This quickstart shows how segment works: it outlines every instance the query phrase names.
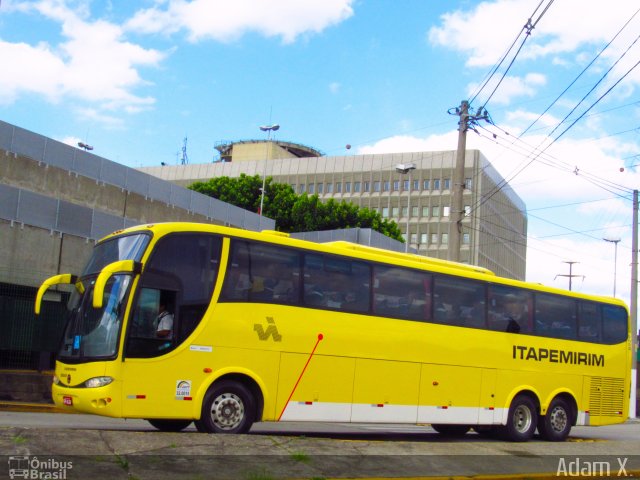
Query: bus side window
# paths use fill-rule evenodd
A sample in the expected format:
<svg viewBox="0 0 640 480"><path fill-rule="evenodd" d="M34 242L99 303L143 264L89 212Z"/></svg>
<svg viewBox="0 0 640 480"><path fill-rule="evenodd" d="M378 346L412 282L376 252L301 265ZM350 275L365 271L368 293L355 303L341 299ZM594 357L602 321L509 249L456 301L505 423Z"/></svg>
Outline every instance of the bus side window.
<svg viewBox="0 0 640 480"><path fill-rule="evenodd" d="M577 339L577 314L576 316L577 302L573 299L549 294L537 293L535 297L535 313L536 333L543 336L567 339Z"/></svg>
<svg viewBox="0 0 640 480"><path fill-rule="evenodd" d="M431 314L431 296L430 292L431 280L431 275L427 273L396 267L378 265L374 266L374 314L384 316L420 321L429 321Z"/></svg>
<svg viewBox="0 0 640 480"><path fill-rule="evenodd" d="M492 284L488 288L489 300L489 316L488 321L489 329L497 331L502 331L512 333L531 333L532 329L532 296L530 292L517 288Z"/></svg>
<svg viewBox="0 0 640 480"><path fill-rule="evenodd" d="M614 344L626 341L628 332L627 313L625 309L619 306L603 305L603 342L607 344Z"/></svg>
<svg viewBox="0 0 640 480"><path fill-rule="evenodd" d="M581 340L593 342L601 342L601 326L602 322L601 307L594 303L581 301L579 304L579 308L578 339Z"/></svg>

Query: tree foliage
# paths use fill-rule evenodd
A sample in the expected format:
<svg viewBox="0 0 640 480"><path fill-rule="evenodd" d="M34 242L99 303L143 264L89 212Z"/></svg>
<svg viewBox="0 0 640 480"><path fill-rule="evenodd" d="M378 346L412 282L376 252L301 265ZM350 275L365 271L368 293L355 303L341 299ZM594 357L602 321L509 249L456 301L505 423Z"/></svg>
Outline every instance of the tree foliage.
<svg viewBox="0 0 640 480"><path fill-rule="evenodd" d="M264 215L275 220L277 230L285 232L295 232L316 231L358 227L370 228L396 240L403 241L398 225L392 220L383 219L378 212L344 201L337 202L334 198L322 203L318 195L296 194L291 186L287 184L274 183L272 177L267 177L265 181L265 195L263 209ZM239 177L215 177L206 182L197 182L188 187L193 190L250 211L259 212L261 197L262 179L259 175L251 176L242 173Z"/></svg>

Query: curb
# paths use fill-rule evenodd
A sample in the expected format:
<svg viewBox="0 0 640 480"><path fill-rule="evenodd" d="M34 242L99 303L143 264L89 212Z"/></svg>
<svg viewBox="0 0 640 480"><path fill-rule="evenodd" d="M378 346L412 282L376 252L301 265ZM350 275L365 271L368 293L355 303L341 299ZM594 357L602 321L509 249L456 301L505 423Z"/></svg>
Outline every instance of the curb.
<svg viewBox="0 0 640 480"><path fill-rule="evenodd" d="M0 411L17 412L47 413L59 413L72 414L76 412L67 409L57 408L54 404L42 403L15 402L13 401L0 401Z"/></svg>

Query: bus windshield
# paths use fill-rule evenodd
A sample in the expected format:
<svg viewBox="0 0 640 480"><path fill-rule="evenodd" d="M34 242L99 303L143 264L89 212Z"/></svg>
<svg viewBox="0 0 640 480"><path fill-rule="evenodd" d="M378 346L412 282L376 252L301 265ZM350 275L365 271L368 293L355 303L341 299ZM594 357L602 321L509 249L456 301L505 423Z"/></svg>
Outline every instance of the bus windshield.
<svg viewBox="0 0 640 480"><path fill-rule="evenodd" d="M79 282L79 286L70 298L68 305L69 316L59 354L59 358L69 361L83 361L114 357L117 353L117 347L132 276L128 274L114 275L108 280L104 290L103 307L98 309L92 307L92 299L95 280L100 271L108 264L122 260L140 260L150 239L148 234L137 234L113 238L98 244L95 248Z"/></svg>

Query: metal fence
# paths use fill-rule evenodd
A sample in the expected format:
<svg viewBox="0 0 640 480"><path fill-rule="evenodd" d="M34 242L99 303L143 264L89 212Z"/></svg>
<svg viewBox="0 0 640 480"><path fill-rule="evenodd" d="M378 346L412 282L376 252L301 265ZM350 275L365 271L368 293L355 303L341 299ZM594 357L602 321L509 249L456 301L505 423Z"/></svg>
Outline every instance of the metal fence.
<svg viewBox="0 0 640 480"><path fill-rule="evenodd" d="M70 172L90 178L96 181L115 186L153 200L162 202L214 220L220 223L250 230L275 229L275 221L221 201L187 189L109 160L4 122L0 121L0 148Z"/></svg>

